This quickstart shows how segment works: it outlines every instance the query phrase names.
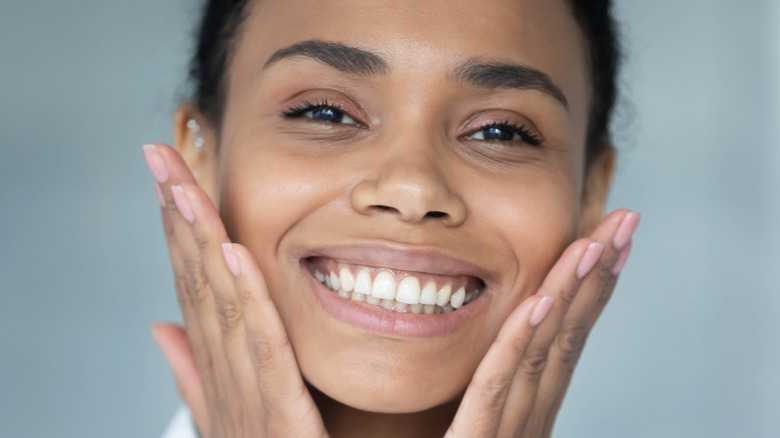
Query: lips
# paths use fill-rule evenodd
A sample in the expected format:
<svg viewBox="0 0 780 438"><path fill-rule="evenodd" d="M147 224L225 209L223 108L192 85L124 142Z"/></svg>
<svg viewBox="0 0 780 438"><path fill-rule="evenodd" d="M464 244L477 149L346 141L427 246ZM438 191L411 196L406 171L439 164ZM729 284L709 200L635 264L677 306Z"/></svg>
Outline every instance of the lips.
<svg viewBox="0 0 780 438"><path fill-rule="evenodd" d="M302 251L298 257L302 270L324 310L336 319L365 330L403 337L427 337L443 335L458 330L483 307L488 292L497 275L469 262L432 250L420 250L383 244L332 247Z"/></svg>

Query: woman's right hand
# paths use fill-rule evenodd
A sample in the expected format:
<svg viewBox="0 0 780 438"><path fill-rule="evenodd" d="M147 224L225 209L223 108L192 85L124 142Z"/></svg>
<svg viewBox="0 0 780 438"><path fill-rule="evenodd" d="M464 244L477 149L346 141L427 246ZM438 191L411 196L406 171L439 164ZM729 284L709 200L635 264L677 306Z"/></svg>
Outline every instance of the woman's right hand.
<svg viewBox="0 0 780 438"><path fill-rule="evenodd" d="M180 395L193 414L193 418L203 435L208 438L227 437L297 436L322 437L327 435L321 416L303 380L293 351L279 315L269 295L263 276L252 255L244 246L230 242L221 219L208 196L200 188L180 155L167 145L157 144L144 147L144 154L155 179L178 299L186 329L174 324L160 323L153 326L153 334L172 369Z"/></svg>

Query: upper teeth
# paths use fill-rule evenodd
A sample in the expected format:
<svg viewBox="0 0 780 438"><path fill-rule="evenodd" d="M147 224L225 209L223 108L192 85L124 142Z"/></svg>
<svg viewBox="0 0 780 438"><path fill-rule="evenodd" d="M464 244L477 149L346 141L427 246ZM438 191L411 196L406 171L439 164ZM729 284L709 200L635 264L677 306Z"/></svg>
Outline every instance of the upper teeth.
<svg viewBox="0 0 780 438"><path fill-rule="evenodd" d="M465 285L461 286L453 293L451 281L438 287L435 281L429 280L421 287L420 279L413 275L407 275L398 282L392 272L382 270L378 272L372 281L369 269L360 269L356 276L347 267L342 267L338 272L332 271L326 274L317 269L314 270L314 275L317 280L339 296L357 301L365 301L382 306L388 309L400 312L410 311L414 313L440 313L454 310L471 301L479 294L478 289L467 293Z"/></svg>

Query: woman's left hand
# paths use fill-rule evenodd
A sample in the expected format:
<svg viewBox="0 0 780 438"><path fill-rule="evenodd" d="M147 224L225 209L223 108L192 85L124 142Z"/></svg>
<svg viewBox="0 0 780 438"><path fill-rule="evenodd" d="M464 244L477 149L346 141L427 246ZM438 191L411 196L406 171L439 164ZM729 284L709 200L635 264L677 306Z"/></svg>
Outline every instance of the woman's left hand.
<svg viewBox="0 0 780 438"><path fill-rule="evenodd" d="M502 327L495 341L480 364L465 394L458 411L446 435L447 438L474 437L519 437L530 438L549 437L575 367L588 335L611 296L619 274L627 259L631 248L631 236L638 225L640 214L624 210L618 210L605 217L590 237L577 240L569 246L548 274L537 294L525 299L513 312Z"/></svg>

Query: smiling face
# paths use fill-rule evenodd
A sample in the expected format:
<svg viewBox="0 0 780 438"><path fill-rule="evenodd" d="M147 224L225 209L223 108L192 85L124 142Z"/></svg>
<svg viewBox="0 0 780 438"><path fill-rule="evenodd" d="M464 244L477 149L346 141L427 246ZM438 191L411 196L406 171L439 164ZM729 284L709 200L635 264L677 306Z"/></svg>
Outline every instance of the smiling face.
<svg viewBox="0 0 780 438"><path fill-rule="evenodd" d="M266 0L251 6L227 76L227 97L215 159L194 158L189 161L208 191L214 194L230 236L250 249L261 267L307 381L334 400L359 409L377 412L416 412L451 401L463 391L510 311L537 289L552 264L583 227L583 198L601 206L606 190L585 194L585 138L590 98L585 42L565 2L532 0L439 1L435 2L342 0L338 2ZM609 176L608 166L595 171Z"/></svg>

